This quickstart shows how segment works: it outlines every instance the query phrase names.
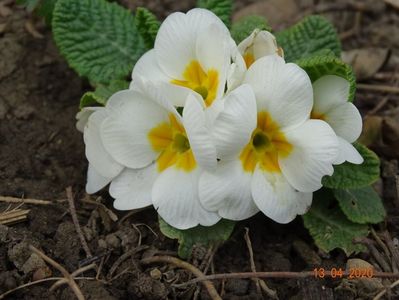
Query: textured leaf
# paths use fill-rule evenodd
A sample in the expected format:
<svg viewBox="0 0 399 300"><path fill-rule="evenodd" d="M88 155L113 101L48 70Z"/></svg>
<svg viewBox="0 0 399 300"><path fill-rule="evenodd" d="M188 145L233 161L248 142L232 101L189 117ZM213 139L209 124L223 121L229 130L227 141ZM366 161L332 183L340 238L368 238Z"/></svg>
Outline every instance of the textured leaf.
<svg viewBox="0 0 399 300"><path fill-rule="evenodd" d="M302 216L305 226L309 231L317 246L324 251L328 252L336 248L342 248L347 255L349 255L354 252L364 251L365 249L363 245L355 244L352 242L354 238L366 237L368 233L368 227L365 225L353 223L347 219L340 209L338 208L331 191L326 190L322 190L315 193L312 207L306 214Z"/></svg>
<svg viewBox="0 0 399 300"><path fill-rule="evenodd" d="M160 26L160 23L156 16L147 9L140 7L136 11L136 17L135 15L136 25L138 30L141 36L142 37L147 48L153 48L156 36Z"/></svg>
<svg viewBox="0 0 399 300"><path fill-rule="evenodd" d="M229 28L231 24L231 17L233 9L233 0L198 0L197 3L197 7L204 8L209 10L216 14L225 24Z"/></svg>
<svg viewBox="0 0 399 300"><path fill-rule="evenodd" d="M312 56L323 49L328 49L332 51L336 57L340 57L341 47L336 31L332 24L324 18L320 16L308 16L300 22L292 27L276 34L278 44L283 48L286 61L291 62L308 57Z"/></svg>
<svg viewBox="0 0 399 300"><path fill-rule="evenodd" d="M129 83L127 81L119 80L113 80L109 85L105 85L101 84L96 87L95 91L90 91L85 93L82 97L80 101L80 109L89 106L93 106L98 105L105 106L106 102L107 102L108 98L118 91L126 89L129 87Z"/></svg>
<svg viewBox="0 0 399 300"><path fill-rule="evenodd" d="M353 189L367 186L378 180L380 173L380 162L378 157L375 153L359 143L354 143L354 146L365 160L362 164L358 165L347 162L339 165L334 166L334 172L332 176L327 176L323 177L322 182L323 186L334 189Z"/></svg>
<svg viewBox="0 0 399 300"><path fill-rule="evenodd" d="M129 11L114 3L109 3L104 0L58 0L53 15L53 27L54 37L57 45L69 64L79 75L87 77L91 82L108 84L111 79L122 79L130 74L137 59L142 55L145 49L143 41L136 28L134 16L131 15Z"/></svg>
<svg viewBox="0 0 399 300"><path fill-rule="evenodd" d="M178 253L180 257L184 258L188 258L191 253L192 249L194 245L198 245L209 246L215 243L226 241L229 237L234 229L235 223L234 221L223 219L213 226L207 227L199 225L199 226L190 229L184 230L180 230L173 227L169 225L159 216L159 223L161 232L166 236L172 239L178 239L179 245Z"/></svg>
<svg viewBox="0 0 399 300"><path fill-rule="evenodd" d="M231 34L236 43L238 44L250 35L253 31L255 29L265 30L270 31L271 29L267 22L267 21L264 17L255 15L251 15L253 16L247 16L242 18L233 24L231 28Z"/></svg>
<svg viewBox="0 0 399 300"><path fill-rule="evenodd" d="M356 189L334 190L334 194L339 203L340 207L347 217L347 218L353 222L362 224L373 223L378 223L383 221L386 215L384 207L381 199L371 186L367 186L367 187Z"/></svg>
<svg viewBox="0 0 399 300"><path fill-rule="evenodd" d="M314 56L301 59L294 62L297 64L307 72L310 78L313 82L323 76L328 75L336 75L344 78L349 81L350 85L349 101L353 101L355 93L356 87L356 80L355 76L351 67L338 58L333 55L331 51L324 49Z"/></svg>

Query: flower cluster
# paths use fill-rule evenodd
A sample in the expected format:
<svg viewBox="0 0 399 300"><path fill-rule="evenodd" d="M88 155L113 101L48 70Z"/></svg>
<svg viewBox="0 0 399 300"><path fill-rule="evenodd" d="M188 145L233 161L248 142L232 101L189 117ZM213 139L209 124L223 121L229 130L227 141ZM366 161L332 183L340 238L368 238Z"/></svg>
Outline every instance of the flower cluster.
<svg viewBox="0 0 399 300"><path fill-rule="evenodd" d="M194 9L186 13L173 13L161 24L153 49L144 54L134 67L130 88L114 94L104 107L85 108L80 114L79 127L83 130L87 158L89 162L87 192L94 193L110 183L109 192L115 198L114 207L123 211L153 205L165 222L179 229L187 229L198 225L211 226L223 218L234 220L246 219L260 211L277 222L286 223L308 210L312 201L312 193L320 188L322 176L333 174L333 165L348 161L359 165L364 160L351 144L360 136L362 122L358 110L348 100L349 84L345 79L335 76L325 76L312 83L306 72L294 63L286 63L273 35L269 32L256 30L237 46L232 39L228 30L218 17L205 9Z"/></svg>

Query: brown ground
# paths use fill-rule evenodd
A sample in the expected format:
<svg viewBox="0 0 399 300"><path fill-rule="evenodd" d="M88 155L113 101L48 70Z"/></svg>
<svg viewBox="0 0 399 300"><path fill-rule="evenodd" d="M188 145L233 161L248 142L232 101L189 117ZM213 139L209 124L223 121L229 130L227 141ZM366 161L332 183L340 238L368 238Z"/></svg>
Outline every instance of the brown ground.
<svg viewBox="0 0 399 300"><path fill-rule="evenodd" d="M98 256L97 265L102 265L98 273L92 270L78 276L92 277L98 276L98 280L78 280L80 288L87 299L189 299L193 297L209 299L205 288L196 290L196 286L177 288L170 284L187 281L191 274L161 263L151 267L139 265L139 259L159 253L172 253L178 248L175 242L165 238L158 232L156 213L151 208L122 219L127 214L114 211L120 219L114 223L103 206L78 201L85 198L84 187L87 163L81 134L75 129L75 116L81 94L91 87L73 72L59 55L48 30L37 24L38 31L44 34L43 38L34 37L27 23L30 18L24 10L11 3L4 7L8 1L0 0L0 195L51 200L65 200L65 187L72 186L75 194L78 216L92 255ZM247 6L258 1L238 1L235 14L245 14L245 10L254 10L269 17L274 28L281 28L314 11L322 13L335 23L341 34L344 50L367 48L366 56L355 63L357 68L365 66L367 74L362 81L368 84L396 85L399 77L395 69L399 59L399 11L381 1L335 1L333 5L328 1L265 1L253 9ZM68 203L62 201L49 205L24 205L22 209L30 209L27 221L7 227L0 224L0 294L27 282L52 276L62 276L53 266L48 266L28 249L28 244L33 244L71 272L79 268L86 257L68 211ZM288 225L278 225L268 220L262 215L258 215L238 225L229 241L219 248L210 264L210 273L251 271L250 260L244 237L245 227L249 228L257 271L293 271L312 270L314 266L345 267L346 257L339 249L329 254L318 251L303 226L300 218ZM366 138L373 138L372 132L382 129L380 137L373 142L373 147L382 158L383 177L377 186L388 212L387 222L376 229L389 231L397 247L399 228L398 210L399 204L397 187L399 148L399 118L398 93L382 93L358 90L356 101L364 116L370 113ZM266 281L270 288L276 290L280 299L368 299L381 288L381 284L366 284L370 291L357 283L335 280L291 280L272 279ZM214 283L225 299L261 299L252 280L240 279ZM71 289L64 285L50 294L51 282L36 285L11 294L8 299L74 299ZM190 9L195 1L184 2L165 0L140 1L122 0L123 4L132 8L141 4L149 8L162 18L172 11ZM189 262L202 267L208 262L207 249L198 248ZM98 201L111 208L113 203L104 192ZM357 256L371 262L379 261L375 256L365 253ZM2 203L0 211L14 208ZM384 48L380 51L369 50L370 46ZM121 257L125 257L121 264L116 264ZM390 51L390 56L386 57L385 49Z"/></svg>

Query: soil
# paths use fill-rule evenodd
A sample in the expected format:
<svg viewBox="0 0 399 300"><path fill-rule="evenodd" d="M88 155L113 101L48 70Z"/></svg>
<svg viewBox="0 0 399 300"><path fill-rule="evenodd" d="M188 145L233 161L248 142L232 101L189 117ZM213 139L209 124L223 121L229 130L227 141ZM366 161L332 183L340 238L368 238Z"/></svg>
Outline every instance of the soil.
<svg viewBox="0 0 399 300"><path fill-rule="evenodd" d="M176 255L177 243L164 237L158 230L156 212L151 208L131 213L113 211L112 200L105 191L89 198L84 192L87 163L81 133L75 129L75 120L80 96L90 88L88 82L78 77L59 54L48 28L11 1L0 1L0 195L51 200L51 205L23 205L23 209L30 209L27 220L8 226L0 225L0 294L33 280L63 275L30 250L29 245L35 246L70 272L90 263L79 239L69 211L65 190L70 185L73 189L78 219L98 269L86 271L78 276L90 278L76 281L87 299L209 299L207 292L200 284L177 289L171 284L185 282L193 276L188 272L165 264L146 266L139 264L140 259L157 254ZM250 258L244 237L245 227L249 229L255 263L257 271L296 271L311 270L316 266L345 268L347 258L341 250L335 250L328 254L318 251L299 218L287 225L276 224L260 214L237 225L231 238L217 249L209 267L212 273L251 271ZM315 11L320 12L334 22L341 34L344 50L375 47L389 49L390 55L378 70L380 77L370 76L364 82L395 85L399 78L395 68L399 60L399 11L383 2L369 1L356 2L336 1L336 7L328 1L301 0L296 3L291 1L265 1L281 7L282 13L296 5L298 10L295 18L281 20L282 26L288 26L305 15ZM398 209L398 154L399 127L395 121L399 120L398 95L359 90L355 101L364 116L369 113L383 119L382 141L371 145L382 160L382 177L375 187L383 197L388 214L386 222L376 229L387 229L394 241L398 241L399 228ZM378 292L377 288L366 291L364 287L344 280L311 279L271 279L266 281L269 288L275 290L280 299L369 299ZM225 281L215 281L215 286L224 299L262 299L254 281L245 278ZM45 282L15 292L6 299L75 299L72 291L66 284L50 292L51 282ZM131 9L141 5L149 8L161 18L176 10L185 11L194 6L194 1L180 1L162 0L142 1L120 0L122 4ZM208 258L207 250L199 247L188 260L191 264L203 267ZM257 0L237 1L234 15L241 14L250 5L257 5ZM356 256L372 262L379 268L372 254L362 253ZM361 13L360 27L353 32L354 20ZM16 206L0 203L0 211L10 210ZM382 74L389 74L388 78L382 79Z"/></svg>

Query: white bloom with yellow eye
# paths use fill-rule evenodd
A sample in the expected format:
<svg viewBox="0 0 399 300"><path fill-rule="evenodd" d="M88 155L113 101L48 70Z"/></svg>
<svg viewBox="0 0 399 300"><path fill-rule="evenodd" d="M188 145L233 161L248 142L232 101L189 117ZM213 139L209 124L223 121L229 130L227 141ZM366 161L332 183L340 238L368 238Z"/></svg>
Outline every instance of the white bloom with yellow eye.
<svg viewBox="0 0 399 300"><path fill-rule="evenodd" d="M120 165L127 167L119 176L112 181L110 188L110 193L115 199L114 205L116 209L129 210L148 205L152 203L162 218L169 224L179 229L187 229L198 225L211 226L221 219L216 213L205 210L200 203L198 189L199 178L203 169L213 171L216 167L216 149L214 145L206 123L203 101L197 93L189 93L181 117L169 100L168 91L164 91L164 84L153 85L149 82L144 82L137 78L135 90L127 90L116 93L107 101L106 110L108 115L103 122L101 128L101 137L105 148Z"/></svg>
<svg viewBox="0 0 399 300"><path fill-rule="evenodd" d="M271 55L259 59L251 65L244 78L244 84L228 94L224 102L225 106L215 121L213 134L220 162L215 172L204 172L200 179L199 189L201 202L206 209L217 212L221 217L236 220L246 219L260 210L270 218L280 223L287 223L294 219L296 215L305 213L311 205L312 192L322 187L321 181L322 177L333 173L332 163L338 153L338 142L335 133L325 121L309 119L313 103L313 95L311 82L306 72L293 63L286 64L282 58L276 55Z"/></svg>
<svg viewBox="0 0 399 300"><path fill-rule="evenodd" d="M232 59L233 62L230 68L228 79L228 89L231 90L235 88L242 83L246 70L259 58L270 55L278 55L283 57L283 52L282 48L278 47L276 39L270 32L263 30L255 29L252 33L239 44L233 52Z"/></svg>
<svg viewBox="0 0 399 300"><path fill-rule="evenodd" d="M158 81L170 83L169 87L174 91L175 95L171 100L175 106L183 106L189 92L194 91L202 97L207 107L211 106L215 100L222 97L225 90L227 74L230 66L231 48L231 38L228 29L218 17L208 10L196 8L191 10L185 14L180 12L173 13L167 17L160 27L155 40L154 48L143 55L136 64L132 73L132 87L137 77L146 78L154 82Z"/></svg>
<svg viewBox="0 0 399 300"><path fill-rule="evenodd" d="M86 146L85 151L89 163L87 175L86 192L90 194L97 192L111 182L111 180L120 174L124 168L122 165L115 161L105 149L100 136L100 128L107 115L107 113L104 107L85 107L76 115L77 121L76 128L83 133L84 141Z"/></svg>
<svg viewBox="0 0 399 300"><path fill-rule="evenodd" d="M350 102L348 102L350 87L349 81L341 77L333 75L328 75L320 78L313 83L314 99L314 103L311 115L311 119L321 119L328 123L333 129L338 137L339 145L339 153L333 164L340 164L346 161L356 164L360 164L364 161L362 157L352 145L360 136L362 129L362 118L357 108Z"/></svg>

